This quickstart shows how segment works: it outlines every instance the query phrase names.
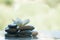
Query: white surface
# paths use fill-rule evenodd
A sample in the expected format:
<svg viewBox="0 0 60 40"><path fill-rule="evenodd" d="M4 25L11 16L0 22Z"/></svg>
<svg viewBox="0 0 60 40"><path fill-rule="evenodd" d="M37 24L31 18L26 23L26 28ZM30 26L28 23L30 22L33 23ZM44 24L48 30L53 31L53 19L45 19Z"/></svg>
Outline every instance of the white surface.
<svg viewBox="0 0 60 40"><path fill-rule="evenodd" d="M9 39L5 39L4 36L4 31L0 31L0 40L17 40L21 39L22 40L60 40L60 39L56 39L56 38L60 38L60 31L50 31L52 32L48 31L38 31L38 33L39 33L37 37L38 37L38 39L26 38L15 38L11 39L13 38Z"/></svg>

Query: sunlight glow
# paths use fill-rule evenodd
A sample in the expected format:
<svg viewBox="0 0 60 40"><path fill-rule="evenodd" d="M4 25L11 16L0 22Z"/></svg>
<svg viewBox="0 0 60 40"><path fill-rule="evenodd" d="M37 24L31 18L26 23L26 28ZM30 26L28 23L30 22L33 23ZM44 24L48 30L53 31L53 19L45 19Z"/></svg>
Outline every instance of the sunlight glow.
<svg viewBox="0 0 60 40"><path fill-rule="evenodd" d="M5 27L7 24L10 24L12 22L12 19L14 19L18 17L22 19L30 19L31 21L30 24L33 24L36 27L37 30L59 30L60 28L59 26L60 26L60 18L59 17L60 17L60 14L59 14L60 12L59 10L60 10L60 6L59 6L60 4L57 4L58 6L54 7L49 6L50 3L53 2L54 0L53 1L52 0L14 0L13 5L9 7L9 6L7 6L3 4L0 4L0 14L1 15L0 17L2 21L0 21L0 24L3 24ZM59 0L55 0L55 2L54 3L56 3L56 1L58 2ZM47 3L47 2L49 2ZM47 3L47 4L46 4ZM48 3L49 3L49 4ZM3 22L2 22L3 21Z"/></svg>

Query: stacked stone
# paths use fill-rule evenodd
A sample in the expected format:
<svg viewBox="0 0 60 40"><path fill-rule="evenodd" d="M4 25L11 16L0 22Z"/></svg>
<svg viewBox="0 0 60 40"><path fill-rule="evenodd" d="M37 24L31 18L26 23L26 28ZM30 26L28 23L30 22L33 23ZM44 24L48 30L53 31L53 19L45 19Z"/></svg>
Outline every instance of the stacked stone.
<svg viewBox="0 0 60 40"><path fill-rule="evenodd" d="M18 36L27 37L33 36L32 35L32 30L35 28L32 26L22 26L24 27L19 27L20 32L19 30L18 35Z"/></svg>
<svg viewBox="0 0 60 40"><path fill-rule="evenodd" d="M17 36L18 28L17 30L17 25L15 24L12 24L8 25L8 27L4 30L8 33L4 35L6 36L11 37Z"/></svg>
<svg viewBox="0 0 60 40"><path fill-rule="evenodd" d="M25 25L28 23L28 19L23 25L20 21L14 21L14 23L9 25L8 26L5 30L7 33L6 35L5 33L5 36L10 37L26 37L37 36L38 32L32 30L36 29L34 27L30 25ZM20 23L19 24L19 22L20 22ZM20 24L21 24L21 25L20 26Z"/></svg>

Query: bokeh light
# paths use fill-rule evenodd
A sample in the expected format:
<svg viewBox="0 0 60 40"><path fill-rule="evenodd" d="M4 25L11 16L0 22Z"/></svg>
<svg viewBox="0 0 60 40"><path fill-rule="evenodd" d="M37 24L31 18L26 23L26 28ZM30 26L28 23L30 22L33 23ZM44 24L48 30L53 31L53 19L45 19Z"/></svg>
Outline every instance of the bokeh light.
<svg viewBox="0 0 60 40"><path fill-rule="evenodd" d="M14 19L18 17L18 18L21 18L23 21L24 19L30 19L30 24L33 25L36 27L36 30L59 30L60 29L60 0L0 0L0 29L4 29L8 24L12 23L12 19ZM6 4L8 4L7 6ZM11 2L9 3L9 2ZM6 3L7 2L7 3ZM11 3L11 4L10 4Z"/></svg>

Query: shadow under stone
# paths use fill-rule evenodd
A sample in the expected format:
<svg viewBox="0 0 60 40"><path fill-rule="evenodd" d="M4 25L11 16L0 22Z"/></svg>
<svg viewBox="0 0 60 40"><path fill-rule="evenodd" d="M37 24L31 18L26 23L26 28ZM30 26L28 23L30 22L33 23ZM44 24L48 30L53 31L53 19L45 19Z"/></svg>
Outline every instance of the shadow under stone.
<svg viewBox="0 0 60 40"><path fill-rule="evenodd" d="M35 37L5 37L5 40L33 40L33 39L37 40L39 38Z"/></svg>

